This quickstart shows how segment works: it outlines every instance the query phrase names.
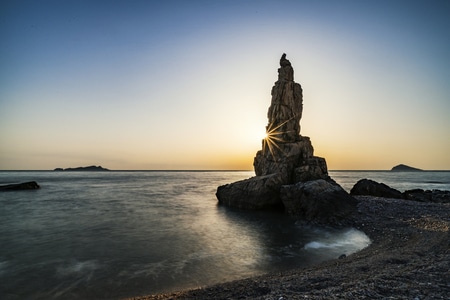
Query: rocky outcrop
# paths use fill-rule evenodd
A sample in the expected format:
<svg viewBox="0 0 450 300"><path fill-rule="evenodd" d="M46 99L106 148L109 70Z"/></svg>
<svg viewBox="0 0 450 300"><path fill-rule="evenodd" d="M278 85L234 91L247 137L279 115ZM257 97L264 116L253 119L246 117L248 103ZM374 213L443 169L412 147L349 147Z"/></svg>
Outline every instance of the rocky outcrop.
<svg viewBox="0 0 450 300"><path fill-rule="evenodd" d="M421 202L447 203L450 203L450 191L440 190L428 190L418 189L414 189L412 190L407 190L403 192L403 195L404 199L409 200Z"/></svg>
<svg viewBox="0 0 450 300"><path fill-rule="evenodd" d="M357 204L357 200L351 196L340 186L329 181L320 179L311 181L301 182L291 185L285 185L281 187L280 193L280 197L288 214L299 216L305 221L314 221L324 223L331 223L343 218L351 214Z"/></svg>
<svg viewBox="0 0 450 300"><path fill-rule="evenodd" d="M220 204L238 208L256 210L281 208L281 203L279 195L279 190L283 183L282 178L279 173L254 177L218 187L217 196Z"/></svg>
<svg viewBox="0 0 450 300"><path fill-rule="evenodd" d="M101 166L96 166L92 165L94 166L81 167L69 168L62 169L64 168L55 168L54 171L109 171L109 169L105 168L104 168Z"/></svg>
<svg viewBox="0 0 450 300"><path fill-rule="evenodd" d="M278 79L271 91L271 104L268 110L268 124L266 127L266 137L262 142L262 149L258 151L254 160L254 168L257 176L262 176L275 173L280 173L283 179L286 184L301 181L319 179L328 179L328 174L325 159L313 156L314 149L308 136L300 136L300 121L303 111L303 93L301 85L294 81L294 72L290 62L286 58L284 53L280 60L280 67L278 70Z"/></svg>
<svg viewBox="0 0 450 300"><path fill-rule="evenodd" d="M4 185L0 186L0 191L8 191L27 190L32 190L39 189L40 187L37 183L36 181L32 181L28 182L20 183L16 184L12 184Z"/></svg>
<svg viewBox="0 0 450 300"><path fill-rule="evenodd" d="M308 219L318 218L331 219L333 214L337 217L344 216L351 207L355 208L356 204L347 193L328 176L327 166L324 158L314 156L314 151L310 138L300 134L300 121L303 111L303 91L301 85L294 81L294 72L290 61L286 59L286 54L282 55L278 72L278 79L272 89L271 94L271 104L268 110L268 124L266 128L266 137L262 142L262 149L257 152L253 163L256 176L251 178L222 186L217 189L216 195L220 204L247 209L264 209L283 206L288 213L302 216ZM334 208L328 211L324 211L327 204Z"/></svg>
<svg viewBox="0 0 450 300"><path fill-rule="evenodd" d="M396 198L400 199L404 197L401 192L388 186L385 184L381 183L368 179L361 179L354 185L350 192L351 195L368 195L380 197L391 198Z"/></svg>
<svg viewBox="0 0 450 300"><path fill-rule="evenodd" d="M379 183L375 181L367 179L361 179L354 185L350 192L350 194L355 196L359 195L364 196L373 196L387 198L391 198L402 199L421 202L448 203L450 203L450 191L434 190L413 189L404 191L403 193L395 189L394 189L383 183Z"/></svg>
<svg viewBox="0 0 450 300"><path fill-rule="evenodd" d="M416 168L412 167L402 164L395 166L390 170L393 171L400 171L404 172L409 171L407 172L412 171L423 171L423 170Z"/></svg>

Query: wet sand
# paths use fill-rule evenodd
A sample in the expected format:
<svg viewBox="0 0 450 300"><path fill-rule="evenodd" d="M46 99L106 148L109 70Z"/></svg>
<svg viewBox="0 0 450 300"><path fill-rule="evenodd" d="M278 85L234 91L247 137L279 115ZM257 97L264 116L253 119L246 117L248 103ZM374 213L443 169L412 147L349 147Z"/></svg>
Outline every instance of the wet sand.
<svg viewBox="0 0 450 300"><path fill-rule="evenodd" d="M371 238L372 244L368 247L344 258L328 261L312 267L292 270L287 272L270 274L189 290L165 294L152 295L129 298L134 300L161 299L327 299L450 299L450 204L429 203L364 196L358 196L358 211L344 225L350 225L363 231Z"/></svg>

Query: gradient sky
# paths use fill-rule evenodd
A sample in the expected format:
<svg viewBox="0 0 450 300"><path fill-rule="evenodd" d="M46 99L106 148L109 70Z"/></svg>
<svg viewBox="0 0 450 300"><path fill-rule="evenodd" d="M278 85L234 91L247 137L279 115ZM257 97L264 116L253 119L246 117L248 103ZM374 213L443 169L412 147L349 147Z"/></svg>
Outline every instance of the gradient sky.
<svg viewBox="0 0 450 300"><path fill-rule="evenodd" d="M301 134L311 137L316 155L326 158L329 169L389 169L400 162L423 169L450 169L450 1L175 1L4 1L0 5L0 170L34 170L99 165L112 169L251 169L255 152L261 148L271 98L270 91L276 79L280 55L285 51L294 68L295 81L301 84L304 92L304 105Z"/></svg>

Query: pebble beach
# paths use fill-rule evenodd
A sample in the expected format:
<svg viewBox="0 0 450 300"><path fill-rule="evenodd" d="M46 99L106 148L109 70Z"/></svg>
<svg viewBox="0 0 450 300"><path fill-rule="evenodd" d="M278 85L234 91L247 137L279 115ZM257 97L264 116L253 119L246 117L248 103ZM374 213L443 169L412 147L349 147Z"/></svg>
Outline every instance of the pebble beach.
<svg viewBox="0 0 450 300"><path fill-rule="evenodd" d="M220 284L164 294L149 295L127 298L129 300L170 299L274 299L278 300L289 299L450 299L450 217L450 203L426 203L413 201L365 196L356 196L359 202L357 211L341 225L350 225L366 233L372 241L370 246L354 254L320 264L313 267L292 270L287 272L270 274Z"/></svg>

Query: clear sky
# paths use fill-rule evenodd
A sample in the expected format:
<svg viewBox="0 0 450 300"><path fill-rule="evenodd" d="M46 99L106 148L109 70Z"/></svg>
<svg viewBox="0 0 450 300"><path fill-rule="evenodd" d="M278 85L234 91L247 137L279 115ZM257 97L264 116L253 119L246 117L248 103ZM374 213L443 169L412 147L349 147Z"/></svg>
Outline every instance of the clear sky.
<svg viewBox="0 0 450 300"><path fill-rule="evenodd" d="M310 137L317 155L326 158L329 169L389 169L400 162L423 169L450 169L450 1L249 1L94 1L28 1L2 0L0 6L0 170L36 170L93 165L100 165L113 169L253 169L253 159L264 135L272 87L277 78L279 59L284 51L294 68L295 81L301 84L304 92L304 105L301 134Z"/></svg>

